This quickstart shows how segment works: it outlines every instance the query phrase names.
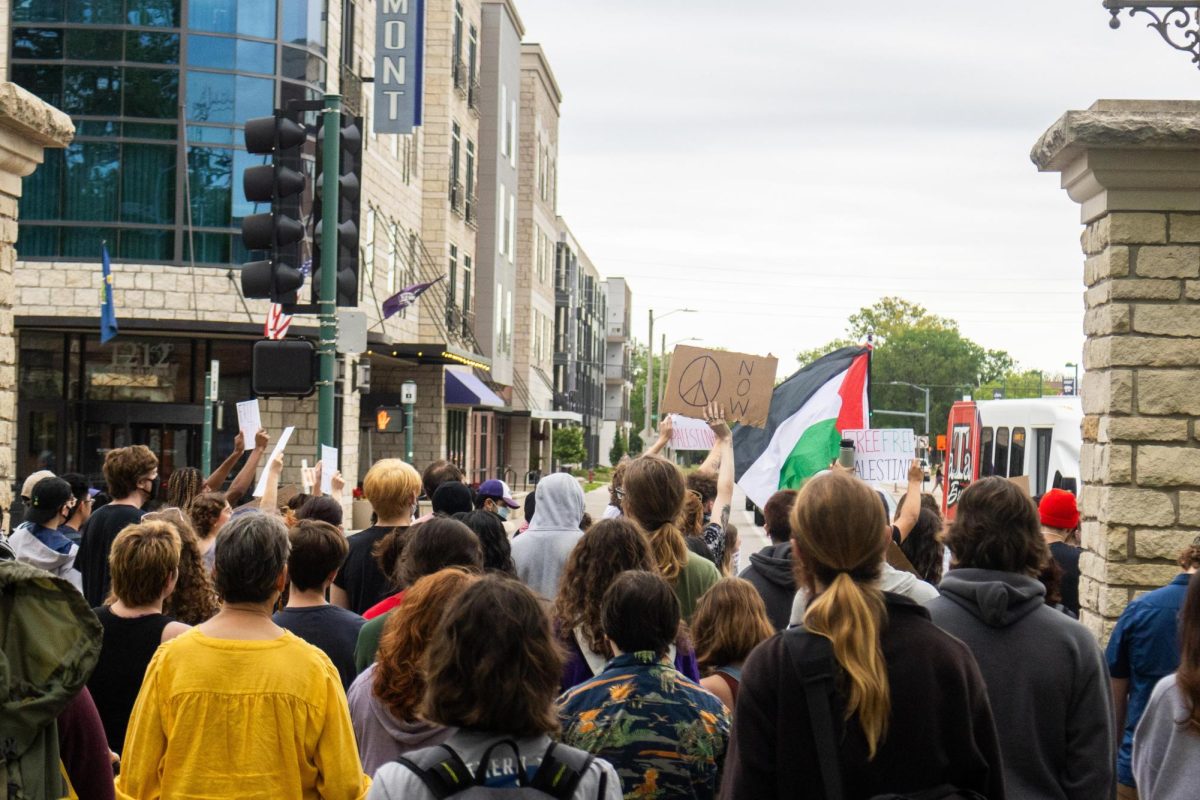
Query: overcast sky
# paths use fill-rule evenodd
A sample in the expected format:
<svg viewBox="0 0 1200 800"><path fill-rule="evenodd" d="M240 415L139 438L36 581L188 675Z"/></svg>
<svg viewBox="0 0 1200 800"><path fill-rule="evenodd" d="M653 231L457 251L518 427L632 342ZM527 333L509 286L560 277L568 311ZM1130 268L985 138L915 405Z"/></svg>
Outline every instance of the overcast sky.
<svg viewBox="0 0 1200 800"><path fill-rule="evenodd" d="M900 295L959 322L964 333L985 347L1006 349L1024 366L1056 373L1081 356L1083 316L1079 210L1058 185L1058 174L1039 174L1027 156L1033 143L1065 110L1085 108L1098 98L1194 99L1200 91L1200 71L1136 19L1113 31L1100 0L1012 0L1003 4L953 0L908 3L774 0L517 0L529 41L542 43L564 94L560 135L560 212L603 275L628 277L634 293L635 335L645 341L648 308L663 312L686 305L699 311L661 320L669 342L696 335L707 345L781 356L781 376L795 369L794 353L841 335L849 314L885 295Z"/></svg>

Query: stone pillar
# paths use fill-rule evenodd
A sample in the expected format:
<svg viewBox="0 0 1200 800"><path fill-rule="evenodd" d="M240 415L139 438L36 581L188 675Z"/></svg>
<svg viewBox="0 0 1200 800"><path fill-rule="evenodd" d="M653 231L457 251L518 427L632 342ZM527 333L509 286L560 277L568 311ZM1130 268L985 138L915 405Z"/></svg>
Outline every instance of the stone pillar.
<svg viewBox="0 0 1200 800"><path fill-rule="evenodd" d="M1040 171L1060 172L1062 185L1082 209L1086 316L1083 384L1082 533L1081 586L1082 621L1104 641L1124 607L1137 593L1163 585L1179 572L1174 557L1200 533L1200 448L1195 418L1200 412L1200 101L1099 101L1086 111L1069 111L1042 136L1030 155Z"/></svg>
<svg viewBox="0 0 1200 800"><path fill-rule="evenodd" d="M13 319L15 247L18 234L18 201L22 193L22 178L30 174L43 160L43 149L65 147L74 137L74 126L68 116L12 83L0 82L0 508L7 510L12 500L12 487L16 478L16 385L16 342Z"/></svg>

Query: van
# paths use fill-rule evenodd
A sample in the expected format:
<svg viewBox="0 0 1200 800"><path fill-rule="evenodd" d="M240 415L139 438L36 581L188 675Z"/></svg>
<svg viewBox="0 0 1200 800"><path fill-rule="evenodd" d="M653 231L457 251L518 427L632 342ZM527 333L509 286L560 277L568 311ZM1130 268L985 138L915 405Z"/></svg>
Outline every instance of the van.
<svg viewBox="0 0 1200 800"><path fill-rule="evenodd" d="M943 478L943 511L948 519L953 519L955 508L963 490L974 481L993 475L1008 478L1028 477L1030 493L1037 498L1051 488L1062 488L1077 492L1080 481L1080 463L1082 408L1079 397L1068 397L956 402L951 408L947 428L946 466Z"/></svg>

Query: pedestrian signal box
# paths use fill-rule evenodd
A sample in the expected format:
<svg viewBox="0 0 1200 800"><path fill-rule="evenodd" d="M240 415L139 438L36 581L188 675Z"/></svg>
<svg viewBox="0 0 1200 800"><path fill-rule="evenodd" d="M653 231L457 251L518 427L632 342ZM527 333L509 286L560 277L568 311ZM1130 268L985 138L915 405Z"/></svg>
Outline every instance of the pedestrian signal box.
<svg viewBox="0 0 1200 800"><path fill-rule="evenodd" d="M308 397L315 391L317 375L316 350L312 342L305 339L287 339L283 340L260 340L255 343L252 352L252 390L255 395L266 397L277 396Z"/></svg>
<svg viewBox="0 0 1200 800"><path fill-rule="evenodd" d="M376 430L379 432L401 432L404 428L404 413L402 408L391 406L381 406L375 411Z"/></svg>

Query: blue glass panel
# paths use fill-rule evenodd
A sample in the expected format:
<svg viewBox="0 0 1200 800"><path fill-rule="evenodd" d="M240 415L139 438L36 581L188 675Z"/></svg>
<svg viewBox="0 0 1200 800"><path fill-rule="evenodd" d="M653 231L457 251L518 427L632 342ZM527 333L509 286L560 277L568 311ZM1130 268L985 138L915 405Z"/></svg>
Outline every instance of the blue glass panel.
<svg viewBox="0 0 1200 800"><path fill-rule="evenodd" d="M229 38L194 34L188 37L188 62L189 66L209 67L223 69L229 69L236 62L234 57L236 40Z"/></svg>
<svg viewBox="0 0 1200 800"><path fill-rule="evenodd" d="M102 243L107 242L111 252L117 237L117 229L109 228L98 228L90 227L63 227L61 234L62 238L61 255L65 256L85 258L91 261L97 261L101 258Z"/></svg>
<svg viewBox="0 0 1200 800"><path fill-rule="evenodd" d="M233 144L235 140L235 129L227 127L220 127L193 125L187 127L187 134L189 142L196 143Z"/></svg>
<svg viewBox="0 0 1200 800"><path fill-rule="evenodd" d="M127 0L126 7L126 17L130 25L164 27L178 27L179 22L179 0Z"/></svg>
<svg viewBox="0 0 1200 800"><path fill-rule="evenodd" d="M275 15L276 7L276 0L237 0L237 33L249 36L272 39L276 37Z"/></svg>
<svg viewBox="0 0 1200 800"><path fill-rule="evenodd" d="M20 64L13 64L10 71L10 79L14 82L55 107L63 108L63 67L50 65Z"/></svg>
<svg viewBox="0 0 1200 800"><path fill-rule="evenodd" d="M82 120L77 123L77 136L108 137L117 136L118 124L115 120Z"/></svg>
<svg viewBox="0 0 1200 800"><path fill-rule="evenodd" d="M230 238L240 239L240 234L232 237L228 234L204 233L196 233L192 235L184 237L184 251L186 260L191 250L190 246L194 240L196 253L195 261L199 263L220 264L226 265L233 263L230 258Z"/></svg>
<svg viewBox="0 0 1200 800"><path fill-rule="evenodd" d="M12 18L14 22L31 21L51 21L62 22L64 13L64 0L14 0L12 7Z"/></svg>
<svg viewBox="0 0 1200 800"><path fill-rule="evenodd" d="M23 179L23 194L20 207L21 220L60 220L61 187L64 169L64 151L60 149L46 149L44 155L44 162L29 176ZM26 228L22 225L19 236L21 242L26 240Z"/></svg>
<svg viewBox="0 0 1200 800"><path fill-rule="evenodd" d="M176 124L141 123L127 122L122 124L123 136L133 138L168 140L173 140L176 136Z"/></svg>
<svg viewBox="0 0 1200 800"><path fill-rule="evenodd" d="M23 28L16 28L13 33L12 52L12 57L18 59L57 60L63 58L63 42L62 31L57 29Z"/></svg>
<svg viewBox="0 0 1200 800"><path fill-rule="evenodd" d="M179 34L137 32L131 31L126 34L126 59L130 61L168 65L179 64Z"/></svg>
<svg viewBox="0 0 1200 800"><path fill-rule="evenodd" d="M173 69L162 70L127 68L125 72L125 117L144 117L164 119L172 119L178 117L178 72Z"/></svg>
<svg viewBox="0 0 1200 800"><path fill-rule="evenodd" d="M18 256L22 258L37 257L48 257L58 255L58 226L43 226L22 224L19 239L16 245ZM24 209L21 214L24 218Z"/></svg>
<svg viewBox="0 0 1200 800"><path fill-rule="evenodd" d="M246 200L242 189L244 172L249 167L267 164L271 163L269 155L252 154L239 150L234 152L234 185L232 212L232 223L239 226L243 217L251 214L270 211L269 204L254 203Z"/></svg>
<svg viewBox="0 0 1200 800"><path fill-rule="evenodd" d="M119 32L95 28L89 29L75 29L66 31L66 58L76 60L120 61L122 57L122 38Z"/></svg>
<svg viewBox="0 0 1200 800"><path fill-rule="evenodd" d="M274 46L270 44L246 40L238 40L237 47L236 70L246 72L251 72L271 75L275 74L275 63Z"/></svg>
<svg viewBox="0 0 1200 800"><path fill-rule="evenodd" d="M122 150L120 220L127 222L170 224L174 222L176 157L174 146L162 146L142 144L124 144Z"/></svg>
<svg viewBox="0 0 1200 800"><path fill-rule="evenodd" d="M232 123L234 119L234 76L230 74L222 74L188 71L187 76L187 119L193 121Z"/></svg>
<svg viewBox="0 0 1200 800"><path fill-rule="evenodd" d="M254 78L237 75L236 80L235 113L233 122L240 125L250 118L272 115L274 107L274 81L269 79Z"/></svg>
<svg viewBox="0 0 1200 800"><path fill-rule="evenodd" d="M64 193L63 218L69 220L88 220L107 221L117 219L117 196L119 164L119 147L116 143L94 142L77 142L67 147Z"/></svg>
<svg viewBox="0 0 1200 800"><path fill-rule="evenodd" d="M193 225L207 227L225 227L231 225L231 209L233 193L232 171L233 165L233 151L225 148L205 147L190 147L188 157L190 187Z"/></svg>
<svg viewBox="0 0 1200 800"><path fill-rule="evenodd" d="M123 0L66 0L66 22L72 22L98 24L123 24Z"/></svg>
<svg viewBox="0 0 1200 800"><path fill-rule="evenodd" d="M189 4L189 15L188 24L190 29L222 33L232 33L236 32L237 10L237 0L192 0Z"/></svg>
<svg viewBox="0 0 1200 800"><path fill-rule="evenodd" d="M321 20L327 4L321 0L283 0L282 25L282 40L289 43L317 48L323 52L325 27Z"/></svg>
<svg viewBox="0 0 1200 800"><path fill-rule="evenodd" d="M120 69L116 67L73 67L69 66L64 68L64 93L62 110L71 115L88 115L117 116L120 112Z"/></svg>

